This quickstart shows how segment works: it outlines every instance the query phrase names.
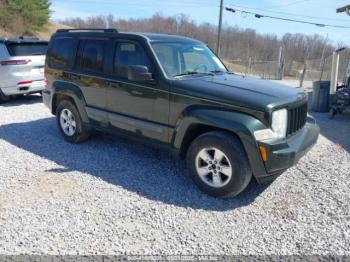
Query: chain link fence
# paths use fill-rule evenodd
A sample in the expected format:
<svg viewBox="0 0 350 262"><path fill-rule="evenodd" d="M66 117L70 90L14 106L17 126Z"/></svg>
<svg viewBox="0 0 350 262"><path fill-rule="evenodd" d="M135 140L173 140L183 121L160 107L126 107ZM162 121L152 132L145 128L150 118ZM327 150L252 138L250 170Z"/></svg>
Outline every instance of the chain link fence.
<svg viewBox="0 0 350 262"><path fill-rule="evenodd" d="M304 81L331 80L332 62L332 54L322 59L310 59L303 63L295 61L282 62L274 61L260 61L252 60L251 58L246 61L242 60L226 60L224 61L228 68L232 71L240 74L247 75L264 79L278 80L282 78L286 79L299 81L302 85ZM339 53L339 61L338 82L340 83L345 80L346 73L350 59L350 49L345 49Z"/></svg>
<svg viewBox="0 0 350 262"><path fill-rule="evenodd" d="M232 71L243 75L247 75L264 79L276 79L279 71L279 63L276 61L257 61L249 59L247 60L249 61L235 60L226 60L224 61L227 67Z"/></svg>

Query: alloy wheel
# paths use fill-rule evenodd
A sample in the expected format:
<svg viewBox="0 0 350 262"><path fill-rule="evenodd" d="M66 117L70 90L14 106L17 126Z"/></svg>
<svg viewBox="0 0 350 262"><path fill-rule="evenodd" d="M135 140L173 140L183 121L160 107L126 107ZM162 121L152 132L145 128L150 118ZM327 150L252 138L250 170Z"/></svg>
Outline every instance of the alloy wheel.
<svg viewBox="0 0 350 262"><path fill-rule="evenodd" d="M232 166L228 158L225 153L220 150L216 148L212 147L213 148L204 148L197 154L196 159L196 169L199 176L203 182L212 187L219 188L223 187L228 184L232 176Z"/></svg>
<svg viewBox="0 0 350 262"><path fill-rule="evenodd" d="M60 124L63 131L67 136L73 136L76 132L76 123L75 118L72 112L68 109L64 109L61 111L60 118Z"/></svg>

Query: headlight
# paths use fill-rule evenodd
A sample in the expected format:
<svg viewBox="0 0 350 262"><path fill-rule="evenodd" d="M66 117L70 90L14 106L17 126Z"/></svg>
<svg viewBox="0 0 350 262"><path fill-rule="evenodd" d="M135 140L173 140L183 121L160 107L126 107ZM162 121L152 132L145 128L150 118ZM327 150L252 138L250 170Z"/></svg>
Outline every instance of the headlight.
<svg viewBox="0 0 350 262"><path fill-rule="evenodd" d="M282 109L280 110L274 111L272 114L272 122L271 129L268 129L258 130L254 132L255 139L258 141L269 140L267 139L284 138L286 135L288 119L288 113L286 109Z"/></svg>
<svg viewBox="0 0 350 262"><path fill-rule="evenodd" d="M286 136L287 126L288 120L287 122L288 114L287 109L283 109L275 111L272 114L272 123L271 127L274 132L275 133L276 133L278 138L283 138Z"/></svg>

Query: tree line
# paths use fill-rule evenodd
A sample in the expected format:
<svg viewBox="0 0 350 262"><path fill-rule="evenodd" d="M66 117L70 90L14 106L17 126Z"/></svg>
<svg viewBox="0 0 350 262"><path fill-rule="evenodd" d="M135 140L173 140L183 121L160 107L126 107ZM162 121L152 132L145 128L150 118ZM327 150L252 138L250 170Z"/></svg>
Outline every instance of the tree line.
<svg viewBox="0 0 350 262"><path fill-rule="evenodd" d="M35 30L39 30L48 23L50 16L50 0L0 0L0 29L12 35L32 35Z"/></svg>
<svg viewBox="0 0 350 262"><path fill-rule="evenodd" d="M222 34L221 57L228 61L233 60L236 62L247 63L250 58L253 62L266 61L277 61L279 57L279 50L282 46L283 54L283 58L286 72L296 63L302 67L306 60L320 59L329 56L336 47L332 45L329 39L319 35L292 34L288 33L280 38L272 34L260 34L252 29L244 29L234 26L224 25ZM215 50L217 38L217 26L209 23L204 23L198 24L188 16L183 14L170 17L157 13L150 18L130 19L120 19L110 15L106 16L102 15L90 17L83 19L78 17L66 19L60 22L66 25L78 28L90 27L107 28L116 28L121 31L161 33L182 35L198 39L204 42L211 48Z"/></svg>

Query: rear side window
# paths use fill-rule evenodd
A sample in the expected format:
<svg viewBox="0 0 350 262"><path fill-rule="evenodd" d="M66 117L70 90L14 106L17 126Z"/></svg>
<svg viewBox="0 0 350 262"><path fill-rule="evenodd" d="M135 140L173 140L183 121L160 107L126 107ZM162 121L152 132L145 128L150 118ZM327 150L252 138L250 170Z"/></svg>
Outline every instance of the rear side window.
<svg viewBox="0 0 350 262"><path fill-rule="evenodd" d="M5 46L7 46L8 51L11 56L27 56L42 55L46 55L47 50L48 46L48 43L9 43Z"/></svg>
<svg viewBox="0 0 350 262"><path fill-rule="evenodd" d="M104 70L104 62L105 52L107 44L107 40L85 40L80 44L80 48L82 51L80 50L78 57L77 65L80 70L84 71L103 72Z"/></svg>
<svg viewBox="0 0 350 262"><path fill-rule="evenodd" d="M141 46L135 43L127 42L123 43L118 43L116 47L115 53L114 64L114 73L119 76L125 78L127 78L128 72L128 67L132 65L140 65L150 67L150 63L147 56L145 52Z"/></svg>
<svg viewBox="0 0 350 262"><path fill-rule="evenodd" d="M73 39L71 38L62 38L58 39L55 39L52 44L52 46L49 51L48 58L48 64L50 67L57 68L65 68L69 67L71 61L74 54L75 45Z"/></svg>

